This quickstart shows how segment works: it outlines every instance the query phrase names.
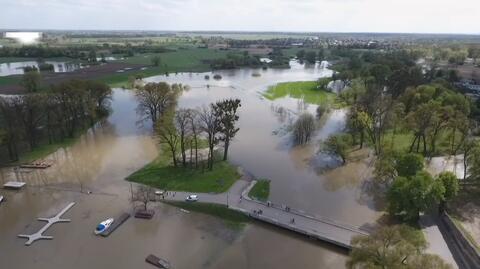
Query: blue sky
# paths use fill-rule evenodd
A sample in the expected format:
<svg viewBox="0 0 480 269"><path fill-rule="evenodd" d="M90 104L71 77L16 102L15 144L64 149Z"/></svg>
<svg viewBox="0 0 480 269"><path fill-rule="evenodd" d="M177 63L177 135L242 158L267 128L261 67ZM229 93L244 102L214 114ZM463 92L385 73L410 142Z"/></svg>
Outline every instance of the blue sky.
<svg viewBox="0 0 480 269"><path fill-rule="evenodd" d="M458 0L454 1L440 0L134 0L0 0L0 28L31 29L62 29L137 30L205 30L261 31L298 31L327 32L404 32L427 33L471 33L480 34L480 0Z"/></svg>

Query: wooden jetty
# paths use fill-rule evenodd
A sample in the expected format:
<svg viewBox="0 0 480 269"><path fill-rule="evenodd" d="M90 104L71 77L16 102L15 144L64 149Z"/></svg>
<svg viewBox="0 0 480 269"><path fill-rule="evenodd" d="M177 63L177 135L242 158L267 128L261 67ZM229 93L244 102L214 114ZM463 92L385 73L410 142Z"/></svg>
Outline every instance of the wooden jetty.
<svg viewBox="0 0 480 269"><path fill-rule="evenodd" d="M103 237L107 237L129 218L130 218L131 215L130 214L125 212L125 213L120 214L117 218L114 218L114 221L108 229L101 233L99 234L103 236Z"/></svg>
<svg viewBox="0 0 480 269"><path fill-rule="evenodd" d="M36 162L32 162L34 163L20 165L20 168L35 169L45 169L51 166L52 166L52 164L51 162L43 161L40 161Z"/></svg>
<svg viewBox="0 0 480 269"><path fill-rule="evenodd" d="M167 269L171 268L171 266L169 262L154 255L150 254L150 256L149 254L145 260L146 262L151 264L159 268Z"/></svg>

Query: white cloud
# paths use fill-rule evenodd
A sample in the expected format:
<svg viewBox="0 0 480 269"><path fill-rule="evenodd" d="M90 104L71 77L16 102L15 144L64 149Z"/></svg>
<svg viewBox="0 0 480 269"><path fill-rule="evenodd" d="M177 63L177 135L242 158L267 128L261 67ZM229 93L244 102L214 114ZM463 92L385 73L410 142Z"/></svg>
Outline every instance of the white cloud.
<svg viewBox="0 0 480 269"><path fill-rule="evenodd" d="M0 0L0 28L15 28L32 29L39 28L62 29L114 29L155 30L234 30L257 31L320 31L363 32L417 32L448 33L480 33L476 17L480 12L480 2L476 0L349 0L181 0L44 0Z"/></svg>

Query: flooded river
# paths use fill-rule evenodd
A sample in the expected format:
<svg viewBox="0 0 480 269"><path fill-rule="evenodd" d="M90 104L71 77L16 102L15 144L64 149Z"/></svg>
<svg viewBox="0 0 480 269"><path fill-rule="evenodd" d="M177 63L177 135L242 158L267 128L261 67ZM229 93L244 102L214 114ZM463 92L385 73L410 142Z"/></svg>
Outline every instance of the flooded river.
<svg viewBox="0 0 480 269"><path fill-rule="evenodd" d="M184 213L176 208L160 204L152 204L157 213L152 221L130 219L108 238L102 238L92 235L97 222L132 208L129 198L131 185L123 179L153 159L157 154L155 142L149 135L149 125L139 125L135 111L136 103L132 91L115 89L112 102L112 115L69 149L56 152L51 157L56 165L43 171L16 171L3 168L0 183L16 177L28 183L28 187L19 192L1 191L8 201L0 206L0 268L153 268L143 261L148 254L155 254L168 260L177 268L344 268L347 253L343 250L265 225L253 223L238 231L225 225L220 219L196 213ZM291 70L253 70L247 69L217 72L224 77L220 80L205 80L205 74L185 74L151 77L146 81L164 81L190 85L191 89L183 93L179 101L180 107L198 107L223 98L236 97L242 100L239 125L240 129L230 149L230 160L260 178L271 179L271 201L358 226L367 226L375 222L379 215L373 200L363 186L362 178L368 174L366 161L352 162L344 167L331 170L320 169L326 163L335 165L335 160L318 152L320 140L342 130L345 124L345 110L334 110L323 119L311 145L293 148L287 128L299 113L306 111L314 112L316 107L288 97L273 102L262 98L261 93L270 85L285 81L312 80L331 75L331 71L317 66L308 68L293 62ZM16 234L36 232L43 223L35 221L35 217L55 214L71 201L78 203L65 216L72 219L72 223L56 224L45 233L54 236L53 241L39 241L28 247L24 246L25 239L16 238ZM259 72L261 76L252 76L252 72Z"/></svg>

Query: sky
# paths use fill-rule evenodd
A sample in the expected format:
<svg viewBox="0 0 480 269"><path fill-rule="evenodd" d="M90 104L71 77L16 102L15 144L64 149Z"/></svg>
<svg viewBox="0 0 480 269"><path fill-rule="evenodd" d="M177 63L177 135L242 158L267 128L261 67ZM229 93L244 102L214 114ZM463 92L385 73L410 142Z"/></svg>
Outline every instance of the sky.
<svg viewBox="0 0 480 269"><path fill-rule="evenodd" d="M77 30L163 30L196 31L273 31L304 32L383 32L406 33L451 33L480 34L480 0L308 0L0 0L0 29L54 29Z"/></svg>

